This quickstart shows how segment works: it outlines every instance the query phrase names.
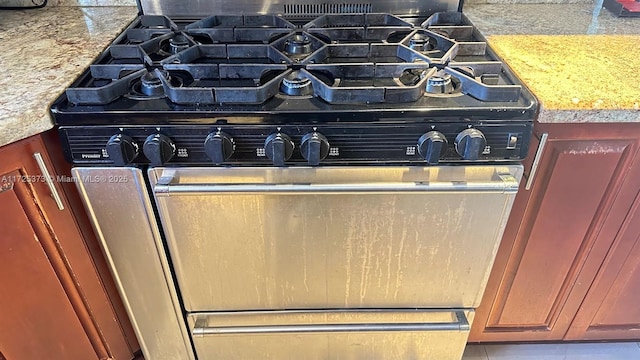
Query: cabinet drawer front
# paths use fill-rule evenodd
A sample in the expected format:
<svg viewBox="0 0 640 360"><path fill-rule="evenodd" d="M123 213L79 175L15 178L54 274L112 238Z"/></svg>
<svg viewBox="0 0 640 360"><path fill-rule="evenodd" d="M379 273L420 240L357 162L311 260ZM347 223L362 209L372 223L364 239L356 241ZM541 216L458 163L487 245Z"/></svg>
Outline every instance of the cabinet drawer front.
<svg viewBox="0 0 640 360"><path fill-rule="evenodd" d="M238 312L200 313L187 315L189 324L198 357L206 359L244 360L261 359L292 359L302 357L312 360L339 359L432 359L447 360L460 359L464 350L469 330L469 320L473 315L473 311L463 310L366 310L325 311Z"/></svg>

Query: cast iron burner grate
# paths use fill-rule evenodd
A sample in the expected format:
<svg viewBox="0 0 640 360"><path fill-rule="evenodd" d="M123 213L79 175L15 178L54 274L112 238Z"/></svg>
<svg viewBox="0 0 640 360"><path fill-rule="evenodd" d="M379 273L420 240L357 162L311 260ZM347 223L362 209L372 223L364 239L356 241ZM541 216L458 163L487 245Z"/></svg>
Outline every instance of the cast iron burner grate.
<svg viewBox="0 0 640 360"><path fill-rule="evenodd" d="M250 43L269 43L281 36L288 34L297 27L288 21L280 17L274 15L228 16L211 16L186 26L185 31L192 36L196 36L200 39L207 39L213 43L231 43L235 42Z"/></svg>
<svg viewBox="0 0 640 360"><path fill-rule="evenodd" d="M398 38L397 34L407 35L414 27L409 23L393 15L387 14L331 14L321 16L303 26L306 31L316 36L329 42L342 43L370 41L373 42L388 42L389 39Z"/></svg>
<svg viewBox="0 0 640 360"><path fill-rule="evenodd" d="M282 17L271 15L239 16L211 16L181 27L165 16L141 16L136 25L126 31L91 68L89 80L67 90L67 98L74 105L105 105L123 97L139 101L165 98L173 104L198 106L220 104L260 104L275 98L315 97L329 104L409 103L424 98L468 96L481 101L517 101L522 87L504 82L500 75L504 70L500 61L486 61L486 42L474 41L473 26L464 25L460 13L436 13L417 27L391 14L331 14L321 16L299 28Z"/></svg>

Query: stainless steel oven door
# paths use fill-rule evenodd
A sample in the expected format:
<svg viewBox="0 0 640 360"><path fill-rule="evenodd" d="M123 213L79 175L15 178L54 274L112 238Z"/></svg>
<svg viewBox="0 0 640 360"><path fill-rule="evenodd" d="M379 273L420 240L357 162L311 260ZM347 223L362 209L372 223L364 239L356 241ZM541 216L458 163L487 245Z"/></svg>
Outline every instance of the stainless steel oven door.
<svg viewBox="0 0 640 360"><path fill-rule="evenodd" d="M478 305L522 174L521 165L508 166L258 168L156 168L148 170L150 180L184 306L188 312L198 311L284 309L379 308L473 308Z"/></svg>

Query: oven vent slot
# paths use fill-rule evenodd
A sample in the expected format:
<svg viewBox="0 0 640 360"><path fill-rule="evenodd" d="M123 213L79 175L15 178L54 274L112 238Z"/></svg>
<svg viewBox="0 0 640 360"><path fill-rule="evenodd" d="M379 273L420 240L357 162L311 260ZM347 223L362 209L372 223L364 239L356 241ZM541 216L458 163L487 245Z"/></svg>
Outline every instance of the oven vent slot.
<svg viewBox="0 0 640 360"><path fill-rule="evenodd" d="M372 13L372 3L312 3L310 4L284 4L284 15L319 15L335 13Z"/></svg>

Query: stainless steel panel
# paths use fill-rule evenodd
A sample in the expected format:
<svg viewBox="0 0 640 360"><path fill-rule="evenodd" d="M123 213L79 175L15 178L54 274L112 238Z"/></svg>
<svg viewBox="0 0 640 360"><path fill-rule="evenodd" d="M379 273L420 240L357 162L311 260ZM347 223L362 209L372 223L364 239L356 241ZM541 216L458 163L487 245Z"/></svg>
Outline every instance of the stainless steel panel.
<svg viewBox="0 0 640 360"><path fill-rule="evenodd" d="M194 356L186 326L181 311L165 253L142 174L139 169L127 168L74 168L72 172L115 279L133 325L146 359L153 360L192 360Z"/></svg>
<svg viewBox="0 0 640 360"><path fill-rule="evenodd" d="M530 171L527 177L527 181L525 185L525 190L530 190L533 184L533 181L537 172L538 167L545 149L546 144L548 140L548 133L543 133L540 138L540 140Z"/></svg>
<svg viewBox="0 0 640 360"><path fill-rule="evenodd" d="M59 210L61 211L65 210L63 202L53 182L53 179L49 172L47 167L42 156L39 152L34 152L33 156L44 178L44 180L48 187L50 191L51 195L55 202Z"/></svg>
<svg viewBox="0 0 640 360"><path fill-rule="evenodd" d="M396 359L400 360L417 359L459 360L464 350L469 330L469 323L474 311L452 310L431 311L425 310L358 310L346 311L302 311L207 313L191 314L188 318L197 355L202 359L250 360L255 359L291 359L295 358L314 359Z"/></svg>
<svg viewBox="0 0 640 360"><path fill-rule="evenodd" d="M149 174L185 307L190 311L279 309L441 307L473 308L479 304L522 172L522 166L424 167L258 168L205 168L151 169Z"/></svg>
<svg viewBox="0 0 640 360"><path fill-rule="evenodd" d="M191 0L182 1L164 0L140 0L144 14L153 15L165 15L179 17L202 17L210 15L220 15L269 14L281 14L293 16L317 16L333 12L365 12L362 10L369 10L374 13L389 13L406 16L427 16L435 12L446 11L458 11L460 3L455 0L428 0L424 1L414 0L395 1L373 0L358 0L354 1L334 0L319 1L315 0L264 0L260 1L248 0L227 0L213 1Z"/></svg>

